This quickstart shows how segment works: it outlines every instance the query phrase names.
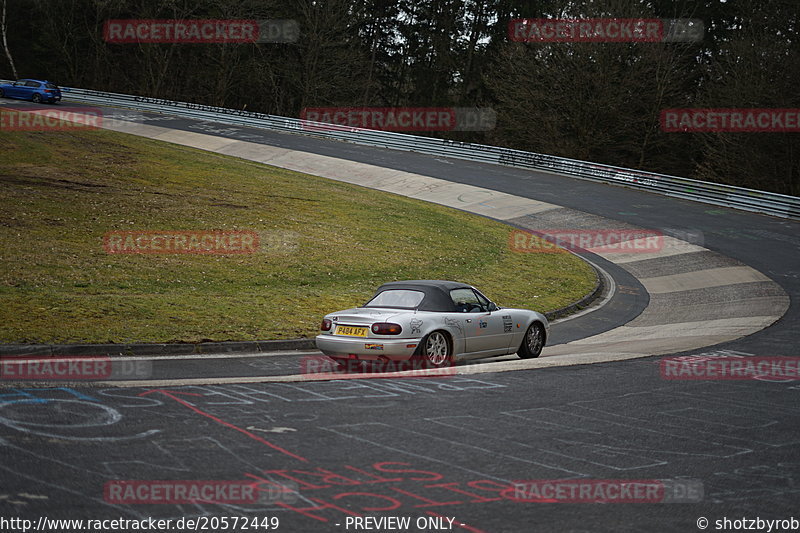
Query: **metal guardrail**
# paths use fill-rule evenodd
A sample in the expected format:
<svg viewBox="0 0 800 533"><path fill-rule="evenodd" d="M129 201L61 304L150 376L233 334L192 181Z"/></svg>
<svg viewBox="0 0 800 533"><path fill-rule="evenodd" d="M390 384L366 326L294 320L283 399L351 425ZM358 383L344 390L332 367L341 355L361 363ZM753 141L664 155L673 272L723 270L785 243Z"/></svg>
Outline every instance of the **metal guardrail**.
<svg viewBox="0 0 800 533"><path fill-rule="evenodd" d="M390 132L347 127L246 111L176 101L75 88L62 88L65 99L89 104L115 106L188 118L333 139L363 145L401 150L534 170L540 170L593 181L630 187L688 200L792 219L800 219L800 197L786 195L601 164L506 148Z"/></svg>

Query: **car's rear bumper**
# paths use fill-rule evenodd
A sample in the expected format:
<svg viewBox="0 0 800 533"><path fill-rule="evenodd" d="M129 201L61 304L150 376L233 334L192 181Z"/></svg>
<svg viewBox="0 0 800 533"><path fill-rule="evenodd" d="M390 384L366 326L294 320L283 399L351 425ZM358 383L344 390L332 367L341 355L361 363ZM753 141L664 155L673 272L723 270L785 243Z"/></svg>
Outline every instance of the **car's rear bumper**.
<svg viewBox="0 0 800 533"><path fill-rule="evenodd" d="M415 352L421 340L420 338L392 339L377 339L321 334L316 337L316 346L324 354L331 357L350 358L354 355L361 360L372 360L387 359L399 361L408 360Z"/></svg>

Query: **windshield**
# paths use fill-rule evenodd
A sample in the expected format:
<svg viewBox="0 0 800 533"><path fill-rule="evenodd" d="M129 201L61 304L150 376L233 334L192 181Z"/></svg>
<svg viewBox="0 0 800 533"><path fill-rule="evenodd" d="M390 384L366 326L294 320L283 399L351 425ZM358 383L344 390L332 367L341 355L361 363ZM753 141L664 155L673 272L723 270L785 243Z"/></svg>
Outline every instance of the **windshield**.
<svg viewBox="0 0 800 533"><path fill-rule="evenodd" d="M422 301L424 297L424 293L420 291L395 289L397 290L387 290L380 293L367 303L363 307L381 307L404 308L412 309L417 307Z"/></svg>

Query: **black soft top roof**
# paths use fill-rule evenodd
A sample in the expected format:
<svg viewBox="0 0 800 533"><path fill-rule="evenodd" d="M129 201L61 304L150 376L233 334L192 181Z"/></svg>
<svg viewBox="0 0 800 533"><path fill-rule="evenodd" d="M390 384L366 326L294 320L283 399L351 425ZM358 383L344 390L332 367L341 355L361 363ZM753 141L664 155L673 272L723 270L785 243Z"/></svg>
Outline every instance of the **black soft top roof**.
<svg viewBox="0 0 800 533"><path fill-rule="evenodd" d="M452 312L456 312L456 307L449 293L452 289L467 288L472 288L470 285L458 282L437 280L410 280L408 281L398 281L385 283L378 288L373 298L382 292L389 290L397 289L416 290L424 293L424 297L417 309L421 311Z"/></svg>

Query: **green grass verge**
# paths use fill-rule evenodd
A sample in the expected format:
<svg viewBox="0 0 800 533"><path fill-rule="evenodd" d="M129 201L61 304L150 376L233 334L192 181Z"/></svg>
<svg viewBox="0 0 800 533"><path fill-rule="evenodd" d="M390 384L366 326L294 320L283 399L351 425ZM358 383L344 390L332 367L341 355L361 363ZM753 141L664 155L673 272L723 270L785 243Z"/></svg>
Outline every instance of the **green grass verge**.
<svg viewBox="0 0 800 533"><path fill-rule="evenodd" d="M364 303L381 282L400 279L450 279L473 283L501 305L548 311L576 301L592 289L595 275L585 263L570 254L520 254L508 250L509 227L481 217L411 199L193 149L106 131L22 132L0 131L0 180L0 318L0 343L155 342L253 340L312 337L323 314ZM103 250L103 234L117 230L255 230L262 236L259 252L249 255L110 255Z"/></svg>

